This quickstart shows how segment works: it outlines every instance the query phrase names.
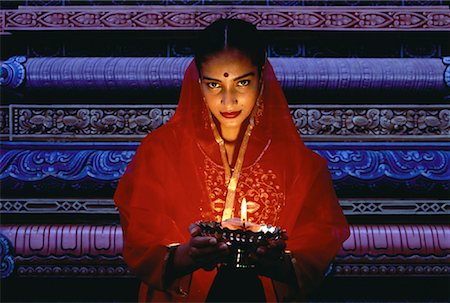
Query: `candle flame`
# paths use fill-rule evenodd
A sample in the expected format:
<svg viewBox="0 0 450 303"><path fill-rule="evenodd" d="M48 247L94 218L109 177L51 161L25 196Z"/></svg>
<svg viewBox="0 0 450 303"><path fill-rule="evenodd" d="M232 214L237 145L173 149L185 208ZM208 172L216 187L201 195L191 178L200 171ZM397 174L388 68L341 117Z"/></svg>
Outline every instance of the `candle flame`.
<svg viewBox="0 0 450 303"><path fill-rule="evenodd" d="M243 198L241 205L241 220L245 225L245 223L247 220L247 202L245 198Z"/></svg>

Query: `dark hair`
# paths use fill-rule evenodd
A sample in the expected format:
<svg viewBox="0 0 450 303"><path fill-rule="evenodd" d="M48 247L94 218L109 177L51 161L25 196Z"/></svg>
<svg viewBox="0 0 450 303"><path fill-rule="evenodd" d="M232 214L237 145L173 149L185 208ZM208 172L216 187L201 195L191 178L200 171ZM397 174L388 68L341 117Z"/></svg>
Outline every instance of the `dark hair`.
<svg viewBox="0 0 450 303"><path fill-rule="evenodd" d="M219 19L211 24L199 33L196 45L194 49L195 53L195 59L198 70L200 71L202 63L206 61L208 57L226 49L236 49L249 57L254 65L257 66L259 71L260 71L265 62L265 56L266 46L260 31L257 30L255 25L246 21L238 19Z"/></svg>

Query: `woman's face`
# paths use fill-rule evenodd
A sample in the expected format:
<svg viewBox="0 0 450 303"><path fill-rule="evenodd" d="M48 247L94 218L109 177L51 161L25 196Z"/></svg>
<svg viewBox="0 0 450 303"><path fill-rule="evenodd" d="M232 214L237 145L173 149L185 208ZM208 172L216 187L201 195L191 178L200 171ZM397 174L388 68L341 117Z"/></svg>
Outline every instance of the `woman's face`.
<svg viewBox="0 0 450 303"><path fill-rule="evenodd" d="M218 120L223 132L224 128L239 129L245 119L250 115L255 104L259 93L259 82L258 67L253 65L250 59L239 51L231 49L232 50L225 50L208 58L201 66L201 88L207 105L214 117Z"/></svg>

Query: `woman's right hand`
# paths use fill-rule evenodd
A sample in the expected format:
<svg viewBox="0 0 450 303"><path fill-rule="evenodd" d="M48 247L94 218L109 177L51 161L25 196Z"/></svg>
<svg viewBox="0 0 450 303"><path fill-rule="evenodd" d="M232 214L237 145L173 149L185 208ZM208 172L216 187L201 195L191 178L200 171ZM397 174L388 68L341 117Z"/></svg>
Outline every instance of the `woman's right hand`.
<svg viewBox="0 0 450 303"><path fill-rule="evenodd" d="M200 268L210 271L227 256L229 252L228 247L223 241L220 241L213 237L206 236L202 236L200 227L195 224L190 224L189 229L191 237L190 241L179 246L176 250L173 262L173 269L176 275L180 276L188 274Z"/></svg>

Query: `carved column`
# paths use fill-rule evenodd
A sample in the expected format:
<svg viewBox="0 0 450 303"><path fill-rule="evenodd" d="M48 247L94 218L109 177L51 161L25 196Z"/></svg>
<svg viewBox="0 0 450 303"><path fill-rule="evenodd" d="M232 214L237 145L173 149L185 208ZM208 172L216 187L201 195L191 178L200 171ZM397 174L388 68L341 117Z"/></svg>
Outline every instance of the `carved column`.
<svg viewBox="0 0 450 303"><path fill-rule="evenodd" d="M28 58L20 57L20 61L12 58L2 64L2 85L14 88L23 85L25 89L66 89L85 90L92 89L117 90L121 89L132 90L152 90L178 88L181 84L184 72L192 58L188 57L182 58L101 58L97 57L77 58ZM440 59L425 59L359 58L271 58L271 62L283 88L292 91L310 90L314 91L359 90L376 92L380 90L388 91L421 92L446 92L446 84L442 81L446 66Z"/></svg>

